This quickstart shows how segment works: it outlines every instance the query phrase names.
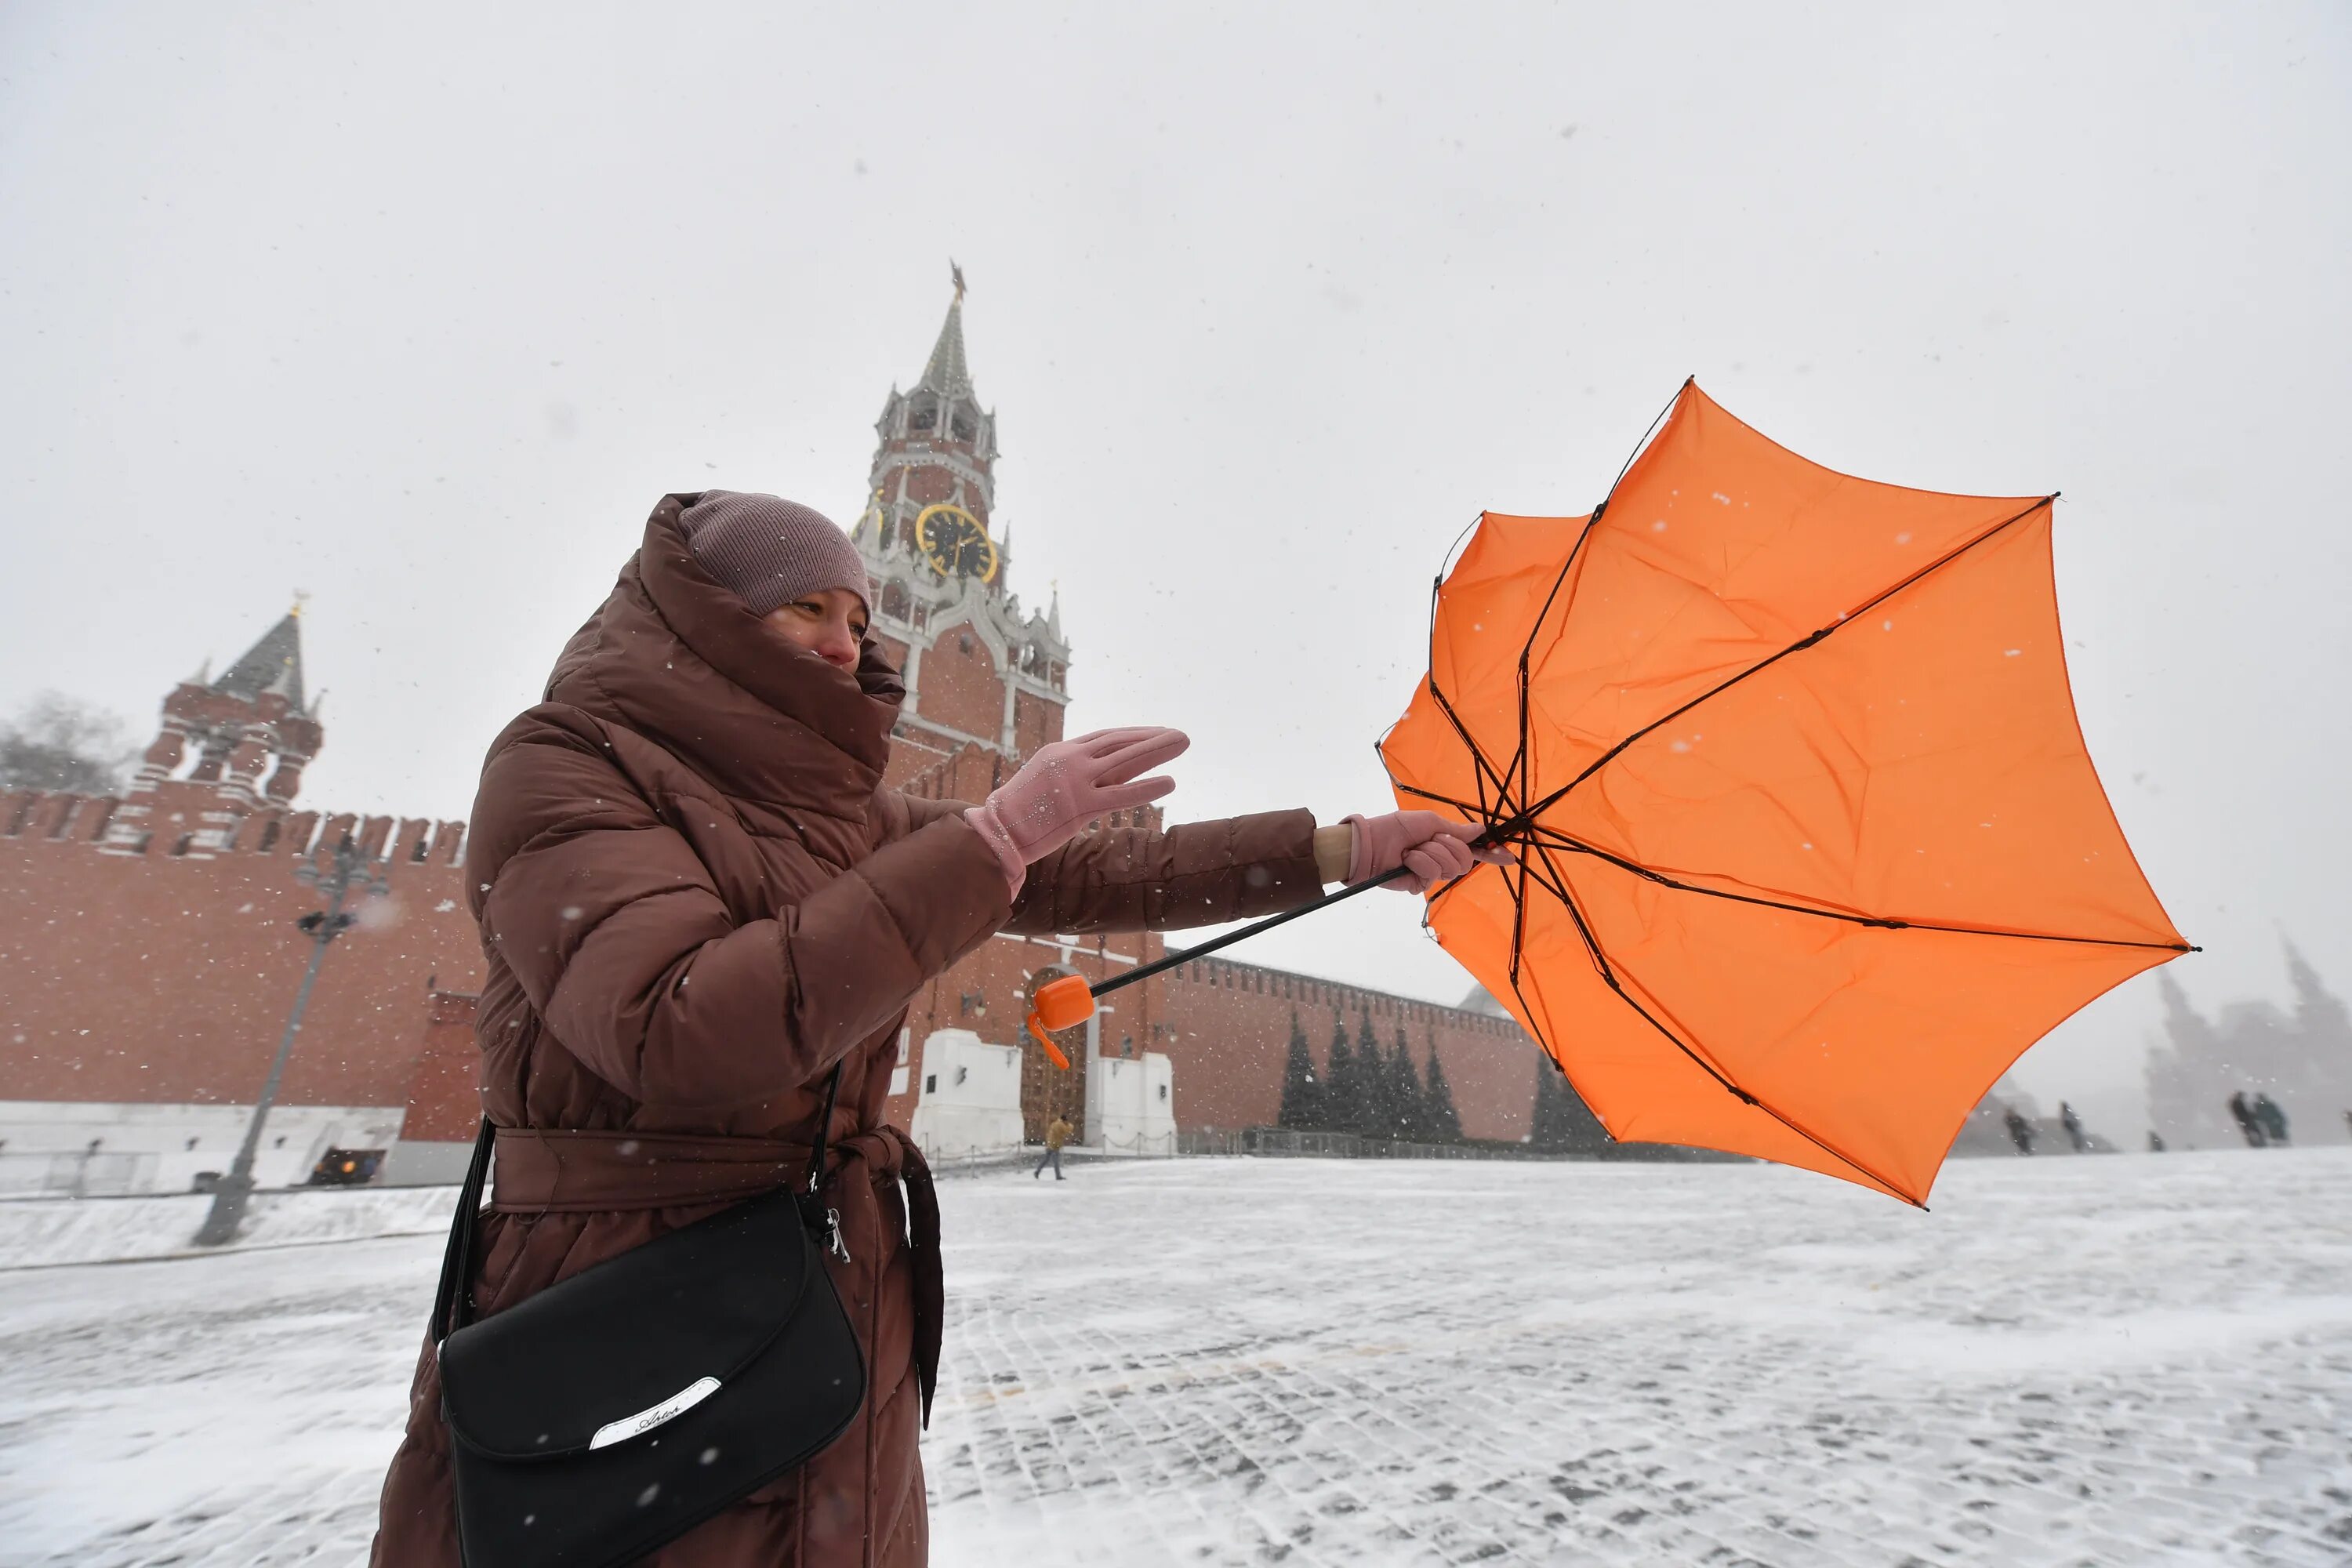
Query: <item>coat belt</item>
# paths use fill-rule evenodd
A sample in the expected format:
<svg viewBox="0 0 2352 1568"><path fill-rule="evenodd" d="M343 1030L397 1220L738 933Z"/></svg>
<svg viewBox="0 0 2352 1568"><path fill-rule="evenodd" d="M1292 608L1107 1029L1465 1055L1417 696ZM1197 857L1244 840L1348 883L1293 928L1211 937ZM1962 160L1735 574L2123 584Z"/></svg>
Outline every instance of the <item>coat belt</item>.
<svg viewBox="0 0 2352 1568"><path fill-rule="evenodd" d="M778 1140L713 1136L501 1128L496 1130L491 1209L505 1214L593 1213L734 1203L803 1180L811 1148ZM903 1181L907 1200L915 1317L914 1348L926 1426L936 1383L944 1313L939 1211L932 1177L921 1152L903 1131L887 1124L828 1144L827 1184L843 1175L852 1162L865 1165L873 1180Z"/></svg>

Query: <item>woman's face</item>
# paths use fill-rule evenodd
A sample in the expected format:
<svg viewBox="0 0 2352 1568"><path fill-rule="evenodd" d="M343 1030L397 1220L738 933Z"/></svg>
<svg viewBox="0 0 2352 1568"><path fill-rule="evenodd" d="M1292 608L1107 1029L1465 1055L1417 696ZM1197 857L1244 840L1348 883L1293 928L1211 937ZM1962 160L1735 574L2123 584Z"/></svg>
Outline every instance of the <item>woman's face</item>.
<svg viewBox="0 0 2352 1568"><path fill-rule="evenodd" d="M765 617L765 623L793 644L819 655L838 668L854 670L859 661L859 648L866 631L869 619L864 599L847 589L829 588L810 593L776 609Z"/></svg>

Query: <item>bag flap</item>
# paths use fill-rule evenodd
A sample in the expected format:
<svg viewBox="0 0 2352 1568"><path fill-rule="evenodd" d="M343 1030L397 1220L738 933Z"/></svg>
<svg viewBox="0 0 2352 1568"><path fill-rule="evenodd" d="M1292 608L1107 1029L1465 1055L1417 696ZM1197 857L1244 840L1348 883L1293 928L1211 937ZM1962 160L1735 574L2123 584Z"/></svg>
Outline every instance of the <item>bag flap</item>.
<svg viewBox="0 0 2352 1568"><path fill-rule="evenodd" d="M820 1262L790 1193L781 1191L747 1202L596 1265L509 1308L449 1334L438 1347L445 1414L454 1436L478 1452L504 1459L571 1455L649 1433L716 1391L762 1352L792 1320Z"/></svg>

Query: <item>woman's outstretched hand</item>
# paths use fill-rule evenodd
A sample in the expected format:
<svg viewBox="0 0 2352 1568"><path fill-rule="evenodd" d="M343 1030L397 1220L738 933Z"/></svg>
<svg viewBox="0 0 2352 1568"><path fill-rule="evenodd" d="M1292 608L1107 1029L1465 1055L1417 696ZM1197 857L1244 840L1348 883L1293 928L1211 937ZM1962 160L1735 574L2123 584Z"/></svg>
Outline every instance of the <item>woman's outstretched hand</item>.
<svg viewBox="0 0 2352 1568"><path fill-rule="evenodd" d="M1368 817L1358 814L1344 819L1353 833L1345 881L1352 885L1403 866L1407 873L1383 885L1391 889L1417 895L1469 872L1479 864L1510 865L1512 858L1500 847L1473 847L1471 843L1483 830L1479 825L1456 821L1428 811L1402 811Z"/></svg>
<svg viewBox="0 0 2352 1568"><path fill-rule="evenodd" d="M1068 843L1088 822L1106 813L1148 803L1172 792L1175 781L1165 775L1138 777L1181 754L1191 743L1182 731L1160 727L1135 727L1101 731L1044 746L982 805L966 811L965 819L995 851L1016 896L1031 863Z"/></svg>

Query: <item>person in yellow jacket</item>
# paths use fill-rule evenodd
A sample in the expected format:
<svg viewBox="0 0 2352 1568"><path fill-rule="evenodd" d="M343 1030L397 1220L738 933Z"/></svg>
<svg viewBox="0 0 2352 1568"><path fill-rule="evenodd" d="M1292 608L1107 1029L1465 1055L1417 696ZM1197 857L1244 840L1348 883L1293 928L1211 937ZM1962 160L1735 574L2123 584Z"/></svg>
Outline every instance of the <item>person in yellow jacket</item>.
<svg viewBox="0 0 2352 1568"><path fill-rule="evenodd" d="M1065 1179L1061 1167L1060 1152L1075 1131L1074 1125L1057 1112L1045 1129L1045 1152L1033 1173L1033 1178L1040 1177L1050 1163L1058 1182Z"/></svg>

